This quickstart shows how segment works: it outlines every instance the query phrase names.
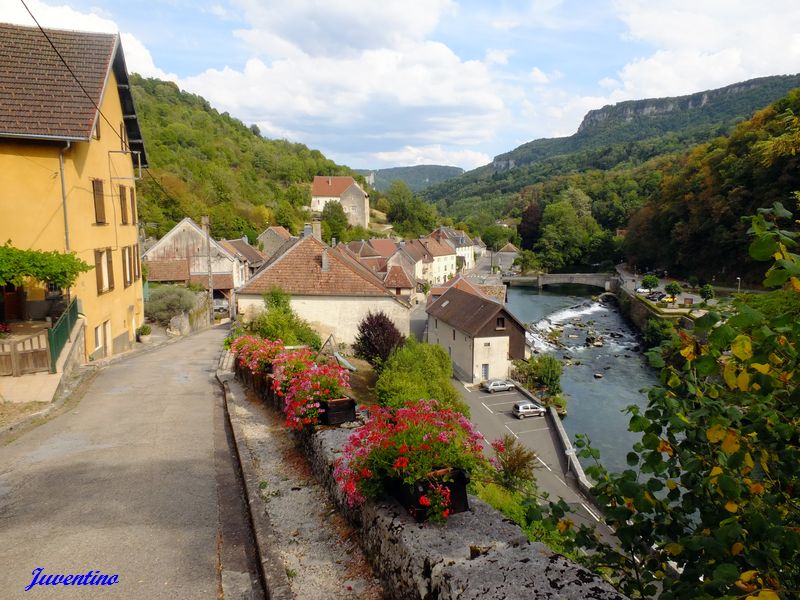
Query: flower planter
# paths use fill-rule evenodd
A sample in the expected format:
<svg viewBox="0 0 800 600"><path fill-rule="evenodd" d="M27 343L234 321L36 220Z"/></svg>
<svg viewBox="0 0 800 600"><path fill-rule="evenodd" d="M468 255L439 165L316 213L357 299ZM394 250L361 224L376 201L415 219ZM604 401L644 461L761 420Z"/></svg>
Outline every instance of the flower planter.
<svg viewBox="0 0 800 600"><path fill-rule="evenodd" d="M418 522L425 522L428 518L428 508L420 503L420 499L430 492L433 485L437 483L441 484L450 491L450 501L449 514L464 512L469 510L468 498L466 489L470 479L469 474L461 469L441 469L430 474L429 478L417 481L412 485L406 484L400 479L392 479L386 486L388 493L394 497L409 513Z"/></svg>
<svg viewBox="0 0 800 600"><path fill-rule="evenodd" d="M356 403L354 399L345 397L338 399L334 399L326 401L320 401L320 406L323 411L320 416L321 423L325 425L336 425L356 420Z"/></svg>

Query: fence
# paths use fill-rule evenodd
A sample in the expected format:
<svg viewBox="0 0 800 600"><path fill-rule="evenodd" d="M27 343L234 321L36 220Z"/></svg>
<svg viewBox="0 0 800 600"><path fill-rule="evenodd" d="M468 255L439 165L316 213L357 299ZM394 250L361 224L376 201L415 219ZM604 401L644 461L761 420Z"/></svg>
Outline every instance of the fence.
<svg viewBox="0 0 800 600"><path fill-rule="evenodd" d="M73 298L67 308L61 316L51 328L47 330L49 344L50 372L55 373L58 360L62 350L69 339L73 328L78 318L77 299Z"/></svg>
<svg viewBox="0 0 800 600"><path fill-rule="evenodd" d="M51 350L48 338L47 331L43 330L22 339L16 340L0 340L0 376L12 375L16 376L43 371L49 371L51 367Z"/></svg>

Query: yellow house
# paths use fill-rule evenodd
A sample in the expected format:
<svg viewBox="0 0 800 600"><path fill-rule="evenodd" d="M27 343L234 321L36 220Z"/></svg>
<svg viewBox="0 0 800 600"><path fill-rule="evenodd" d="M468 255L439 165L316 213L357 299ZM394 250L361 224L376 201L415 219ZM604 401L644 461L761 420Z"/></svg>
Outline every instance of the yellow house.
<svg viewBox="0 0 800 600"><path fill-rule="evenodd" d="M45 30L47 37L39 29L0 23L0 245L9 242L15 248L72 252L95 268L79 277L68 296L77 299L78 312L85 317L85 352L87 360L110 355L129 349L135 340L135 330L143 321L143 297L139 254L135 180L147 162L131 92L119 35L53 30ZM26 305L33 306L58 290L26 288ZM33 315L13 314L16 290L6 289L6 319L29 317Z"/></svg>

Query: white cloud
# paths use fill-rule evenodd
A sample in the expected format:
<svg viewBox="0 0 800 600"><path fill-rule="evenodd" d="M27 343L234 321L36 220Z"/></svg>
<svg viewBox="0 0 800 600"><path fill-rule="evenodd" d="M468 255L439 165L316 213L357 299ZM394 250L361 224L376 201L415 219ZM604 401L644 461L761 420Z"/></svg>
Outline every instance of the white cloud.
<svg viewBox="0 0 800 600"><path fill-rule="evenodd" d="M508 64L508 59L515 51L508 49L487 49L485 57L485 62L488 64L499 64L504 65Z"/></svg>
<svg viewBox="0 0 800 600"><path fill-rule="evenodd" d="M530 78L536 83L543 84L549 83L550 79L541 69L537 67L533 67L529 74Z"/></svg>
<svg viewBox="0 0 800 600"><path fill-rule="evenodd" d="M491 161L490 155L470 150L446 149L438 144L424 146L406 146L398 150L374 153L374 158L388 165L421 165L425 164L456 165L469 169L484 165Z"/></svg>
<svg viewBox="0 0 800 600"><path fill-rule="evenodd" d="M119 25L99 10L89 13L83 13L65 5L59 6L50 6L38 0L28 0L27 5L42 27L106 33L118 33ZM121 37L123 50L129 72L135 72L147 77L156 77L164 79L177 80L177 75L167 73L155 66L152 56L145 46L132 34L122 32ZM0 13L4 22L36 27L36 24L19 0L0 0Z"/></svg>

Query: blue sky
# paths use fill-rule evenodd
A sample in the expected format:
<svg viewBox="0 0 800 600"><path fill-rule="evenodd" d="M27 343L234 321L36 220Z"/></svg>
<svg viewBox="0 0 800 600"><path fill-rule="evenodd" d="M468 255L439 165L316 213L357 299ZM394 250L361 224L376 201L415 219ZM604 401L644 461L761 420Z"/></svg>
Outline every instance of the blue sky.
<svg viewBox="0 0 800 600"><path fill-rule="evenodd" d="M205 96L215 108L259 126L264 135L305 143L340 163L359 168L436 163L472 168L531 139L573 134L586 111L623 100L684 94L722 86L753 77L800 72L800 5L796 1L714 0L506 0L487 2L472 0L154 0L145 5L106 0L25 0L44 26L120 32L130 71L173 80L184 89ZM0 20L31 24L19 0L0 0Z"/></svg>

